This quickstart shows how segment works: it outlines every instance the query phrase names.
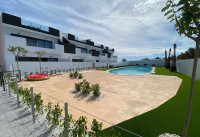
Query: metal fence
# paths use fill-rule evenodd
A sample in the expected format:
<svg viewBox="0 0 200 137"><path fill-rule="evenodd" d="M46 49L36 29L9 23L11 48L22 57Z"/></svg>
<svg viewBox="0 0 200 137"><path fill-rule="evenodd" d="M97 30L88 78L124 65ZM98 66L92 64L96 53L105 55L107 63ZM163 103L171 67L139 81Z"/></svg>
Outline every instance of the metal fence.
<svg viewBox="0 0 200 137"><path fill-rule="evenodd" d="M138 137L142 137L142 136L138 134L124 128L114 124L110 122L105 119L101 118L98 116L94 115L89 112L88 112L70 104L70 102L67 102L61 99L56 98L51 96L46 93L45 93L33 88L34 87L30 87L31 102L31 106L33 122L34 123L36 118L35 115L35 106L34 97L34 93L40 93L47 98L49 98L46 100L54 100L54 102L57 102L61 104L61 107L62 105L64 109L65 127L65 136L69 137L70 135L68 131L68 116L69 108L72 109L73 109L78 112L81 112L81 114L86 115L95 119L97 119L102 122L109 124L111 126L123 131L124 132L126 132L132 136ZM19 108L20 104L18 89L18 82L15 78L16 94L16 98L18 106ZM7 81L7 89L9 93L9 96L11 96L10 82L10 78L8 76Z"/></svg>

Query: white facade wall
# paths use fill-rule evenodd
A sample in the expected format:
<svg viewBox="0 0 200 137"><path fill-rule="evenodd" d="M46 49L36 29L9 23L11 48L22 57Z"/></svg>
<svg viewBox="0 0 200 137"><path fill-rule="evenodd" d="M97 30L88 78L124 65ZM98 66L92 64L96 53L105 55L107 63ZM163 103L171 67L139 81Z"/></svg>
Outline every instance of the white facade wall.
<svg viewBox="0 0 200 137"><path fill-rule="evenodd" d="M4 43L4 40L2 36L2 16L0 16L0 65L3 65L5 62L4 55L6 54L2 51L4 51L4 45L3 47Z"/></svg>
<svg viewBox="0 0 200 137"><path fill-rule="evenodd" d="M42 48L38 47L27 46L26 44L26 40L27 39L18 37L6 35L5 38L5 48L4 52L6 53L6 70L10 71L13 70L12 67L13 64L15 66L15 70L17 69L16 65L15 56L7 50L9 46L10 45L15 46L19 46L19 45L29 51L25 56L37 57L37 55L33 52L44 50L46 53L47 54L42 57L48 57L57 58L60 60L62 59L66 62L41 62L45 64L44 68L45 67L56 69L60 69L72 67L73 62L71 62L71 58L76 59L84 58L85 56L86 61L90 58L89 56L91 56L91 58L90 63L88 62L84 62L86 63L84 64L81 62L74 62L74 66L76 69L79 65L80 68L82 63L84 65L86 65L86 67L91 67L93 66L98 67L107 66L107 62L105 61L100 60L100 62L94 62L97 60L102 59L98 57L94 57L89 54L82 54L84 53L79 54L79 52L80 52L78 48L76 49L78 53L76 54L74 54L64 53L64 49L63 45L55 44L55 49ZM37 62L19 62L21 71L25 71L28 72L28 68L30 68L30 72L36 72L37 69L39 72L39 68L37 68L35 64L40 64Z"/></svg>
<svg viewBox="0 0 200 137"><path fill-rule="evenodd" d="M2 32L3 36L6 35L11 35L11 33L21 35L27 36L40 39L45 40L52 41L53 49L54 47L54 46L57 42L58 44L58 41L59 37L54 36L47 34L36 31L35 31L28 29L24 28L11 25L5 24L3 24L2 27Z"/></svg>
<svg viewBox="0 0 200 137"><path fill-rule="evenodd" d="M16 71L17 67L17 62L15 61L15 57L12 53L8 52L9 45L12 46L19 46L25 48L29 52L23 56L28 57L37 57L36 51L44 51L47 53L41 57L52 58L58 58L58 62L42 62L43 65L44 63L44 68L53 69L68 69L72 68L72 64L75 69L77 68L90 67L102 67L107 66L112 62L117 62L117 57L115 57L111 55L111 58L107 58L107 54L104 56L95 57L90 54L81 53L81 49L80 48L76 48L76 54L64 53L64 46L56 43L58 43L58 41L59 37L54 36L36 31L11 25L7 24L1 23L1 16L0 18L0 66L1 64L4 66L4 70L7 71L12 71L13 69L13 64ZM36 38L44 40L52 41L52 43L53 49L47 48L28 46L25 38L15 36L11 36L11 34L15 34L25 36ZM39 71L39 62L19 62L20 68L20 70L28 72L34 72ZM77 42L78 43L74 44L80 47L86 48L90 50L94 50L101 51L102 49L85 44ZM83 59L85 63L79 62L72 62L72 59ZM99 60L99 62L95 61Z"/></svg>
<svg viewBox="0 0 200 137"><path fill-rule="evenodd" d="M184 60L178 60L176 64L177 70L179 72L189 76L192 76L193 65L194 59L186 59ZM200 80L200 59L199 57L198 62L196 74L196 79Z"/></svg>

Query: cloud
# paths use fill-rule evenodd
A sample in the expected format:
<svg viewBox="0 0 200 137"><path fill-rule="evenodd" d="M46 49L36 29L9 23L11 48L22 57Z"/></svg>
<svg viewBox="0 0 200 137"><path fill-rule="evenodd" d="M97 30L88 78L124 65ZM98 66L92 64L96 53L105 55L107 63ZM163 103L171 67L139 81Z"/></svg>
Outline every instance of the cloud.
<svg viewBox="0 0 200 137"><path fill-rule="evenodd" d="M115 49L115 54L121 58L126 57L130 59L138 59L146 57L152 58L158 55L160 56L164 56L164 50L168 49L173 47L173 43L177 43L177 52L179 53L184 51L195 44L194 42L182 36L180 37L174 30L173 23L169 23L165 16L161 13L161 9L165 6L165 0L94 0L87 0L87 2L82 0L61 0L57 1L53 0L39 0L41 1L33 0L9 0L5 1L0 1L0 11L7 12L24 18L40 24L49 26L62 30L60 32L71 33L81 38L90 38L95 42Z"/></svg>

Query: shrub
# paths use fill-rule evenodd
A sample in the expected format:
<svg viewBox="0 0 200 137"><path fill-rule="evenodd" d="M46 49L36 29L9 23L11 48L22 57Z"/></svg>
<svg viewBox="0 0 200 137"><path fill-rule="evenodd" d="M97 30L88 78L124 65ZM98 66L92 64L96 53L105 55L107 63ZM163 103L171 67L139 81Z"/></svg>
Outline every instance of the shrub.
<svg viewBox="0 0 200 137"><path fill-rule="evenodd" d="M93 119L91 129L92 130L94 135L96 136L94 137L98 137L100 132L101 132L102 127L102 123L100 123L95 119Z"/></svg>
<svg viewBox="0 0 200 137"><path fill-rule="evenodd" d="M74 74L70 72L69 76L70 76L71 79L74 75Z"/></svg>
<svg viewBox="0 0 200 137"><path fill-rule="evenodd" d="M61 116L62 111L64 111L60 108L59 104L55 104L57 105L54 105L54 107L52 111L52 119L53 127L57 127L55 126L59 125L60 121L59 119Z"/></svg>
<svg viewBox="0 0 200 137"><path fill-rule="evenodd" d="M78 74L78 72L76 70L73 75L74 78L77 78Z"/></svg>
<svg viewBox="0 0 200 137"><path fill-rule="evenodd" d="M50 70L50 74L52 77L53 73L53 70Z"/></svg>
<svg viewBox="0 0 200 137"><path fill-rule="evenodd" d="M75 87L76 91L80 91L81 89L81 83L75 83Z"/></svg>
<svg viewBox="0 0 200 137"><path fill-rule="evenodd" d="M19 73L15 74L17 79L19 79L19 74L17 74Z"/></svg>
<svg viewBox="0 0 200 137"><path fill-rule="evenodd" d="M47 113L46 118L48 121L49 122L52 124L51 127L52 128L56 128L59 124L61 121L60 119L62 111L64 111L60 108L59 104L53 105L55 106L51 105L54 103L49 102L46 108Z"/></svg>
<svg viewBox="0 0 200 137"><path fill-rule="evenodd" d="M82 88L82 92L85 94L89 94L91 91L90 83L88 81L84 80L83 79Z"/></svg>
<svg viewBox="0 0 200 137"><path fill-rule="evenodd" d="M36 71L36 74L40 73Z"/></svg>
<svg viewBox="0 0 200 137"><path fill-rule="evenodd" d="M68 73L68 69L66 69L66 73Z"/></svg>
<svg viewBox="0 0 200 137"><path fill-rule="evenodd" d="M11 82L10 84L10 88L16 95L16 89L15 82Z"/></svg>
<svg viewBox="0 0 200 137"><path fill-rule="evenodd" d="M78 79L82 79L83 77L83 76L80 72L78 75Z"/></svg>
<svg viewBox="0 0 200 137"><path fill-rule="evenodd" d="M27 75L27 72L24 72L24 76L26 79Z"/></svg>
<svg viewBox="0 0 200 137"><path fill-rule="evenodd" d="M55 68L54 72L55 76L57 74L57 70Z"/></svg>
<svg viewBox="0 0 200 137"><path fill-rule="evenodd" d="M72 131L72 136L74 137L78 137L76 136L81 137L85 137L87 134L87 118L82 116L75 122L74 127L74 129Z"/></svg>
<svg viewBox="0 0 200 137"><path fill-rule="evenodd" d="M34 72L30 72L30 75L34 74L32 73Z"/></svg>
<svg viewBox="0 0 200 137"><path fill-rule="evenodd" d="M94 84L96 85L92 85L92 87L93 95L97 97L100 96L101 92L100 93L100 88L99 84Z"/></svg>
<svg viewBox="0 0 200 137"><path fill-rule="evenodd" d="M60 75L60 70L58 68L58 72Z"/></svg>
<svg viewBox="0 0 200 137"><path fill-rule="evenodd" d="M63 69L63 73L65 73L65 69Z"/></svg>
<svg viewBox="0 0 200 137"><path fill-rule="evenodd" d="M37 94L34 94L34 99L36 107L36 109L38 112L39 113L43 113L42 109L43 101L41 98L41 93Z"/></svg>
<svg viewBox="0 0 200 137"><path fill-rule="evenodd" d="M20 89L19 93L22 95L22 103L26 104L29 108L31 104L31 94L29 89L28 88L22 89L18 88ZM20 92L21 92L22 93L20 93Z"/></svg>
<svg viewBox="0 0 200 137"><path fill-rule="evenodd" d="M52 108L53 110L52 105L53 103L52 102L48 102L48 104L46 108L47 113L46 118L48 122L51 122L52 116Z"/></svg>

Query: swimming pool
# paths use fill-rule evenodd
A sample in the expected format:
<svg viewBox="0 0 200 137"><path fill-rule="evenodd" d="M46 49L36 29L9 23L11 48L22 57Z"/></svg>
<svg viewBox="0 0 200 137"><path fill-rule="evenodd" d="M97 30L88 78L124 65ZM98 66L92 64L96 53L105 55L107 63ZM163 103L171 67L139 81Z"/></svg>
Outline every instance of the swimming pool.
<svg viewBox="0 0 200 137"><path fill-rule="evenodd" d="M124 68L120 68L109 70L108 72L113 74L126 75L140 75L149 73L153 70L152 69L151 67L122 67Z"/></svg>

